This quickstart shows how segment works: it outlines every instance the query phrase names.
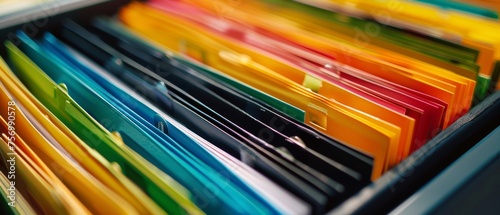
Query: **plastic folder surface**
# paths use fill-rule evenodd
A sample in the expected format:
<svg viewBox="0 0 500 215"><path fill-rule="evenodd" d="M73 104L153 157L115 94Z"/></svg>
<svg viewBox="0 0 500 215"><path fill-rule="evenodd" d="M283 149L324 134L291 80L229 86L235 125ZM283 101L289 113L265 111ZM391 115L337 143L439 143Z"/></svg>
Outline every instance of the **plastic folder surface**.
<svg viewBox="0 0 500 215"><path fill-rule="evenodd" d="M16 190L18 187L22 196L28 196L26 200L47 212L60 213L80 213L87 214L91 213L87 209L68 189L57 177L26 144L20 136L14 133L16 130L8 129L15 125L9 125L2 117L2 125L1 130L2 136L1 153L11 160L15 160L15 165L19 168L17 173L22 173L16 181L16 173L14 170L14 178L10 177L15 182ZM8 160L3 167L6 173L12 171L7 164L13 165ZM11 98L10 102L16 102L10 97L6 95L7 91L2 87L3 98ZM45 192L53 193L52 198L42 198ZM21 113L21 110L14 110L14 113ZM21 211L23 210L22 205L16 205L16 207L20 207ZM9 107L17 109L18 105ZM15 204L18 203L16 198ZM32 182L30 179L34 179ZM28 211L30 208L26 208Z"/></svg>
<svg viewBox="0 0 500 215"><path fill-rule="evenodd" d="M171 143L166 142L166 140L171 139L167 137L161 138L159 136L155 138L156 134L150 131L154 128L146 128L146 124L139 122L140 117L136 116L131 116L136 113L124 109L120 112L128 113L121 117L118 115L109 113L101 114L89 108L89 113L93 114L98 119L106 119L102 117L113 117L118 124L112 125L107 125L111 128L114 128L122 133L122 137L129 136L130 140L134 140L135 144L130 145L139 152L143 152L144 148L137 148L138 145L148 146L149 149L145 150L149 155L144 157L151 159L155 156L157 160L161 159L163 163L158 163L158 161L151 160L151 162L157 166L162 170L165 170L165 167L174 166L181 168L186 168L186 170L177 169L171 169L168 173L173 176L187 170L186 174L194 174L194 176L201 177L199 180L205 178L212 181L213 184L224 180L217 175L209 174L209 167L207 166L200 166L197 158L191 156L188 159L187 155L173 148L168 149ZM85 85L88 85L87 89L91 88L97 91L101 88L86 77L85 78L78 74L80 76L80 80L85 81ZM235 188L226 183L225 188L228 194L239 193ZM73 83L73 85L78 86L78 79L71 80L67 75L65 83ZM133 125L131 122L127 122L127 118L132 119L139 125L139 129L135 130ZM118 102L111 99L109 101L114 107L123 108ZM110 110L111 106L98 108L101 106L94 103L94 107L101 111L106 108ZM112 98L101 89L101 95L107 99ZM190 182L185 184L186 187L190 187L194 182ZM144 132L150 135L149 139L146 135L139 135ZM178 177L175 178L180 182L185 180ZM88 94L87 97L91 98L97 96ZM129 125L121 128L117 127L120 125ZM200 189L193 189L192 192L195 193ZM176 162L180 162L179 165L171 165ZM167 161L168 156L172 156L170 161ZM59 76L60 81L65 76ZM127 142L128 138L127 138L124 143L131 144ZM218 204L210 203L210 206ZM243 198L245 197L234 197L232 198ZM153 153L152 149L157 148ZM91 91L85 90L84 92L89 92ZM97 98L92 100L96 102ZM247 208L244 211L251 210ZM174 152L172 152L166 153L171 150ZM207 180L204 184L209 183ZM217 185L222 189L221 185ZM160 148L165 147L164 150ZM161 157L157 156L163 154ZM208 173L202 173L207 171ZM168 155L171 153L175 154ZM194 169L189 169L194 167Z"/></svg>
<svg viewBox="0 0 500 215"><path fill-rule="evenodd" d="M304 121L304 111L288 104L262 91L260 91L246 84L221 73L218 73L212 69L194 61L187 60L181 56L173 55L169 57L177 58L188 63L194 65L202 71L210 76L210 77L228 85L236 88L259 100L264 102L293 118L300 121ZM154 54L163 52L156 49L158 48L153 48L154 45L146 44L147 38L138 36L132 32L126 30L126 28L119 23L112 21L108 21L102 18L98 18L94 22L96 26L102 26L107 29L107 31L115 32L119 32L121 39L132 39L144 46L148 47L147 51L148 50L155 49ZM170 54L174 53L169 52Z"/></svg>
<svg viewBox="0 0 500 215"><path fill-rule="evenodd" d="M224 148L239 157L241 153L245 153L241 158L246 162L246 153L254 153L248 150L242 151L242 147L251 147L281 165L292 173L300 177L303 181L311 184L320 191L331 197L333 202L339 203L340 199L344 198L349 191L345 188L339 189L338 183L333 183L336 179L321 178L315 173L311 167L305 166L298 163L292 163L285 159L278 157L262 147L252 142L245 139L240 139L245 142L238 146L236 141L231 141L226 137L222 136L215 138L214 137L220 130L212 128L203 121L191 114L189 116L185 109L187 107L210 120L220 128L226 129L228 125L232 126L233 122L222 123L212 118L218 117L219 120L225 120L219 116L215 115L212 117L206 116L213 111L201 105L194 106L190 104L197 104L196 100L168 81L137 65L129 59L96 38L95 36L84 31L75 24L67 23L66 28L62 33L62 37L69 43L90 56L97 62L109 69L112 73L132 87L141 86L142 89L149 89L145 94L143 90L143 95L152 101L159 104L166 111L173 116L190 126L189 127L215 143L219 143L217 146ZM282 170L276 169L276 172L270 172L259 167L259 169L267 174L273 174L274 179L280 181L284 186L293 187L293 189L289 188L303 197L311 201L310 197L318 199L320 196L311 191L303 192L307 189L311 189L303 184L297 183L289 185L287 183L291 180L297 180L285 174ZM255 162L250 164L261 166L267 169L276 167L260 157ZM110 56L120 57L120 64L112 63L111 65L109 61L116 62L115 58L110 58ZM234 130L228 129L226 130L232 134L239 135ZM186 107L179 106L178 102L186 105ZM136 75L142 75L146 79L142 79ZM199 111L198 108L203 108L205 111ZM221 146L221 141L226 142ZM170 62L166 61L165 65Z"/></svg>
<svg viewBox="0 0 500 215"><path fill-rule="evenodd" d="M335 26L353 22L357 18L342 19L346 16L331 16L328 11L316 9L288 1L273 1L268 5L255 2L245 2L245 7L236 8L230 13L223 15L235 22L239 22L243 21L252 25L256 31L262 32L269 36L269 33L273 34L277 34L281 37L286 38L298 44L315 49L315 51L320 51L328 56L333 56L334 60L353 65L359 64L352 61L355 56L365 52L388 61L397 65L418 69L419 68L411 65L417 61L397 53L401 53L400 47L409 45L405 43L398 46L390 44L377 44L385 49L374 45L379 38L385 38L381 35L386 31L376 23L360 23L354 26L346 26L351 31L344 33L348 35L339 35L337 31L341 31ZM376 25L383 29L378 32L381 36L373 37L369 37L365 34L361 34L358 30L372 25ZM387 40L393 42L397 39L415 37L410 34L399 35L399 31L391 31L388 35L397 34L400 36L389 38ZM426 46L430 49L422 52L428 53L441 46L438 44L428 44L429 40L419 44L418 47ZM197 2L193 4L199 5L217 15L216 8L203 2ZM460 73L469 78L475 79L477 74L473 72L467 75ZM445 67L443 68L459 73L456 67L452 69ZM231 7L221 2L221 7ZM173 3L162 3L171 7ZM408 53L403 53L409 56L419 58ZM425 70L420 70L428 74L434 75ZM441 53L451 53L449 49ZM329 23L330 20L335 21L335 24ZM431 64L438 64L432 60ZM296 11L290 11L290 7ZM315 18L321 15L321 19ZM315 32L329 32L327 33L317 33ZM426 58L420 60L429 61ZM338 35L335 37L331 37L331 35ZM281 10L277 14L276 10ZM259 6L252 7L255 4ZM289 13L293 13L290 15L285 15ZM398 59L404 59L403 62ZM441 70L436 68L433 70Z"/></svg>
<svg viewBox="0 0 500 215"><path fill-rule="evenodd" d="M368 17L372 17L377 21L395 26L401 29L407 29L418 32L432 40L441 40L441 45L446 43L450 45L461 46L463 50L469 49L469 54L474 53L474 55L461 55L460 52L449 51L448 54L452 53L459 61L463 59L468 59L476 62L480 70L480 75L477 76L478 84L476 90L475 104L489 94L487 86L497 85L499 69L498 66L499 54L498 49L499 39L494 32L498 30L498 21L473 16L453 10L445 11L435 6L416 3L408 1L393 9L404 11L403 13L395 13L397 16L390 20L381 19L368 8L372 7L379 8L387 7L390 1L385 1L365 4L370 1L358 1L356 2L351 2L358 12ZM332 12L325 10L330 10L346 12L350 14L351 10L331 1L302 1L303 3L312 5L323 9L316 9L316 12L321 11L327 14ZM430 45L430 50L439 46ZM399 38L407 38L407 34ZM447 14L444 19L442 14ZM455 60L450 62L456 64ZM439 23L436 25L429 23Z"/></svg>
<svg viewBox="0 0 500 215"><path fill-rule="evenodd" d="M422 4L417 2L405 1L400 4L395 8L398 13L392 13L392 17L398 21L390 24L400 27L419 31L429 35L437 35L432 33L433 29L442 32L438 37L447 39L475 49L482 53L477 57L477 61L481 69L481 73L485 75L491 75L492 69L492 59L494 52L491 51L495 46L486 47L479 42L482 39L485 44L485 39L490 41L497 40L498 42L498 37L494 37L486 38L485 36L493 32L487 30L493 30L495 25L499 25L493 20L489 20L467 15L456 11L450 10L444 11L435 6ZM373 1L360 1L354 2L349 0L344 2L351 2L358 11L369 17L374 17L378 16L372 12L376 10L383 10L388 7L389 1L371 2ZM316 6L328 8L328 7L342 9L340 2L328 1L315 1L310 3ZM446 14L446 18L442 17Z"/></svg>
<svg viewBox="0 0 500 215"><path fill-rule="evenodd" d="M326 68L325 63L332 60L318 54L310 50L278 38L273 37L268 34L264 36L251 29L245 29L245 26L234 23L221 21L213 16L185 5L179 4L162 2L153 5L165 11L175 14L217 32L247 44L274 54L286 61L311 74L312 76L307 75L304 84L313 87L311 88L328 97L397 125L401 127L404 132L412 129L399 123L394 123L391 119L402 122L377 109L377 105L367 104L368 101L379 105L397 112L404 107L398 107L399 103L394 103L394 100L398 100L402 98L395 97L392 101L393 105L388 104L370 95L373 93L365 90L360 90L359 86L352 82L347 82L340 78L352 77L353 75L367 77L369 76L361 71L352 72L354 69L345 65L341 66L333 64L330 70L334 70L335 73L324 75ZM424 141L432 137L441 125L441 120L439 116L432 119L438 119L430 125L426 119L424 123L414 122L421 126L415 130L417 137L413 139L414 146L411 147L413 150L421 146ZM474 86L472 81L467 81L467 79L449 73L435 78L440 78L444 81L462 87L461 91L466 90L469 98L472 98L472 94ZM403 157L407 156L409 149L409 144L406 144L407 147L401 147ZM298 75L302 71L289 69L282 75L286 76L293 71ZM448 79L451 74L454 78L459 78L460 82ZM406 68L417 63L404 63ZM318 82L320 86L314 88L314 81ZM425 66L420 64L412 68L420 68ZM461 103L465 108L469 106L469 103ZM411 139L411 135L406 135L403 131L402 135ZM436 73L435 69L430 68L427 70ZM224 24L224 28L217 27ZM183 14L191 14L187 17ZM350 93L345 93L346 89ZM390 56L385 59L391 59ZM319 79L312 77L317 76ZM393 104L397 104L395 108ZM403 110L407 113L408 110ZM204 22L197 21L204 20Z"/></svg>
<svg viewBox="0 0 500 215"><path fill-rule="evenodd" d="M279 147L284 147L295 156L297 161L304 162L304 164L309 164L312 162L317 162L322 163L321 168L317 168L313 166L310 167L316 169L324 174L330 175L330 172L336 172L337 177L333 177L340 180L342 176L337 174L345 174L348 172L338 172L342 169L346 169L346 167L339 169L332 166L330 159L323 157L317 155L317 153L309 150L305 150L302 148L298 148L294 145L286 143L282 141L280 143L278 135L282 136L284 134L275 133L271 133L275 135L274 142L270 141L271 144L280 144ZM267 127L263 124L259 125L260 124L253 123L247 119L245 122L249 125L255 127L253 128L247 126L247 130L251 130L256 128L261 129ZM186 90L195 89L200 86L194 86L189 83L177 83L181 86ZM163 73L166 74L172 74L167 77L170 81L174 81L176 77L175 76L180 74L170 73ZM223 91L218 91L218 95L221 96L227 95L229 91L224 91L223 89L219 89ZM191 79L194 84L198 76L191 76L182 79ZM243 115L238 119L233 118L233 122L235 120L243 121L247 116ZM184 75L189 70L185 69L181 71ZM280 117L275 115L276 116L270 116L268 120L273 120L273 117ZM234 94L230 99L238 99ZM231 110L231 107L226 107L226 112ZM232 104L243 102L241 101L233 101ZM264 115L265 111L259 114L255 114L255 116L260 115ZM203 92L197 92L198 95L203 95ZM281 137L285 140L291 137ZM203 91L209 92L210 90L207 89ZM205 82L205 86L209 84L208 82ZM272 132L270 126L268 131ZM222 106L224 104L219 103L218 105ZM232 113L237 116L238 113ZM213 99L217 99L216 95ZM348 181L344 181L345 183L349 183ZM211 86L216 87L216 84ZM262 110L264 108L257 108ZM165 72L165 70L161 70Z"/></svg>
<svg viewBox="0 0 500 215"><path fill-rule="evenodd" d="M79 64L79 66L88 66L86 72L104 87L114 93L119 98L129 104L131 108L144 114L145 118L151 119L151 123L154 124L154 118L159 117L165 119L165 125L163 132L155 128L160 136L167 134L176 140L180 140L183 144L177 146L185 148L199 156L200 159L208 161L219 173L228 177L224 180L230 180L236 183L242 179L247 183L254 185L255 182L260 184L256 187L253 186L249 189L256 189L258 193L263 193L267 197L265 201L278 202L282 211L286 211L299 214L304 210L308 210L304 203L289 195L279 191L279 186L272 189L278 193L267 193L271 190L261 190L260 187L272 182L268 181L266 182L261 180L257 181L254 180L260 173L252 173L255 177L250 177L246 172L239 168L236 172L230 167L225 167L236 165L226 163L227 159L226 155L220 155L224 152L209 150L213 148L208 145L212 145L201 139L195 138L196 135L184 128L179 128L179 125L174 125L175 121L154 107L147 101L138 97L138 95L122 83L117 80L97 67L77 53L66 48L56 41L54 37L50 37L50 35L46 35L47 41L55 45L51 48L56 48L61 58L64 54L68 62L73 62ZM215 157L222 159L223 163L206 158L213 156L195 147L204 147L209 151L213 152ZM287 201L295 202L294 209L287 206ZM283 199L272 197L275 195L281 195ZM240 179L233 177L242 177Z"/></svg>
<svg viewBox="0 0 500 215"><path fill-rule="evenodd" d="M266 17L263 14L264 9L256 8L249 8L253 3L245 3L245 7L241 7L235 8L233 12L229 13L224 16L236 22L241 22L250 23L258 30L265 29L266 35L273 34L277 34L309 48L314 47L314 51L325 50L321 53L331 57L330 61L339 61L361 69L371 73L378 72L373 68L381 68L382 70L399 71L404 74L409 72L413 74L417 72L414 76L420 79L445 90L452 90L456 95L454 99L456 103L437 95L430 91L425 91L426 93L440 97L450 103L450 107L447 111L444 128L468 110L474 91L474 82L471 78L475 79L477 75L467 76L468 78L449 72L454 70L447 71L402 55L392 51L395 47L389 47L385 50L373 45L371 41L380 37L369 38L371 42L364 42L360 44L359 38L356 33L347 37L337 38L326 38L326 35L331 35L330 29L325 27L312 31L310 25L320 22L316 19L312 19L316 13L311 13L306 16L298 11L292 16L280 17L289 10L288 4L283 1L277 1L281 3L270 4L265 7L266 15L273 17ZM383 67L373 65L369 66L357 59L360 54L368 54L378 62L381 60L386 61ZM386 75L389 73L386 72L382 73L373 73L397 83L404 84L404 78L394 78L399 75ZM353 19L342 20L340 16L337 21L341 23L348 22ZM408 85L417 90L425 90L424 86L419 87ZM294 3L298 10L299 8L312 9L304 6L299 7L300 4ZM203 7L210 10L215 9L210 5L204 5ZM327 14L318 9L316 12L328 17ZM366 23L363 25L359 25L356 29L366 26L371 24ZM316 33L326 31L330 32L327 34ZM430 45L431 49L435 49L436 45ZM400 38L405 38L409 35L401 35ZM455 89L449 87L451 85L455 86ZM274 10L283 10L278 13ZM299 27L303 25L308 24L302 28ZM300 20L307 18L307 21ZM172 7L169 2L168 7ZM213 12L215 16L218 13ZM445 51L446 54L451 51ZM195 4L203 4L199 2Z"/></svg>
<svg viewBox="0 0 500 215"><path fill-rule="evenodd" d="M427 214L490 213L500 209L500 185L500 39L500 0L265 0L241 1L170 0L124 1L66 1L61 9L50 4L54 0L33 0L17 3L12 0L0 1L0 38L4 39L0 54L0 152L5 161L0 163L0 214L18 215L31 214L181 214L199 215L212 214L314 215L329 214ZM46 14L36 14L46 6L52 10ZM44 23L50 15L57 18L56 22Z"/></svg>

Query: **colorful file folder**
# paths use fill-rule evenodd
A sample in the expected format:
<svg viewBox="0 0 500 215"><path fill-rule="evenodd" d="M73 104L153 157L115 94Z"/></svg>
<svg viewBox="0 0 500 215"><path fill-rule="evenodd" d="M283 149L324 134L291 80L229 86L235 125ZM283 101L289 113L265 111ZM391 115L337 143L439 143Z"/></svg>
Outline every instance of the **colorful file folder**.
<svg viewBox="0 0 500 215"><path fill-rule="evenodd" d="M50 167L52 172L57 172L59 179L69 188L81 202L79 208L71 209L76 212L81 211L83 213L92 211L97 212L107 212L114 213L118 212L136 214L135 210L131 207L127 207L127 203L120 197L108 189L99 182L90 176L88 172L78 171L75 163L68 160L49 143L47 139L40 134L30 123L23 113L18 111L16 117L16 126L21 129L16 129L17 134L23 137L23 140L34 144L30 145L22 144L21 139L16 137L19 141L16 145L26 150L33 148L36 154L42 157L44 163L51 163ZM9 97L6 93L6 91L2 91L2 97L4 103L8 102ZM99 206L101 202L106 202L110 206L105 208ZM77 202L67 203L70 206L77 206ZM4 120L4 133L7 129L7 122ZM7 116L7 109L3 107L3 111ZM43 195L41 191L38 195ZM77 200L74 197L73 201ZM66 196L65 198L71 198Z"/></svg>
<svg viewBox="0 0 500 215"><path fill-rule="evenodd" d="M212 59L218 62L217 64L208 64L220 68L231 68L230 74L238 78L244 78L242 76L249 76L244 79L255 87L260 89L273 90L272 94L298 107L306 110L306 123L320 130L324 131L331 136L346 142L360 143L363 142L367 145L352 145L358 148L366 148L363 150L382 159L376 161L374 173L374 178L382 171L395 163L397 155L397 144L399 141L399 135L400 129L392 125L385 123L386 125L382 126L383 122L379 120L373 120L370 116L346 107L342 107L343 105L333 100L329 100L314 93L282 76L279 75L246 57L229 51L221 52L216 49L212 49L215 53L206 52L208 59ZM348 118L362 120L357 122L353 121L355 123L360 135L350 136L344 136L351 131L340 132L343 129L347 129ZM385 146L377 147L370 149L366 149L379 144L367 144L374 141L382 141ZM366 138L361 136L370 134L376 135L377 132L380 138L368 137L364 140L353 140L359 138ZM366 127L365 122L379 126L372 127L370 126ZM296 96L292 96L291 92L292 88L297 93ZM273 87L278 83L283 86L280 88ZM383 158L389 158L388 162L384 161ZM284 87L288 88L288 91L283 91ZM212 41L207 39L197 41ZM367 130L360 129L365 126ZM135 7L142 7L139 4ZM168 39L163 36L163 40ZM382 147L386 149L380 151ZM253 77L255 74L260 76ZM263 80L267 81L264 85ZM137 20L137 16L133 19Z"/></svg>
<svg viewBox="0 0 500 215"><path fill-rule="evenodd" d="M106 158L112 162L119 162L120 166L125 173L131 174L136 172L131 180L133 181L142 178L140 185L145 186L143 183L149 181L152 183L148 186L158 187L158 189L148 191L153 192L157 195L162 196L162 202L166 203L167 196L174 196L172 198L184 198L184 201L173 201L169 203L172 205L165 204L165 207L170 207L175 210L198 210L186 197L185 189L169 178L164 177L159 178L160 174L154 173L154 168L146 167L149 164L142 161L136 155L129 153L130 149L124 147L124 143L120 144L114 141L121 141L121 138L115 134L111 134L91 118L72 101L67 94L67 90L60 85L56 87L44 84L49 82L40 82L40 80L49 79L39 71L40 76L37 78L32 75L31 71L39 69L32 63L11 43L6 44L11 49L12 58L16 60L12 63L20 67L15 67L20 72L24 71L26 75L19 79L24 80L31 78L39 81L37 86L30 85L26 86L29 89L33 87L42 87L35 91L30 90L50 111L60 119L81 138L97 150L107 150L100 152L105 152L110 154L103 154ZM53 100L49 97L42 97L53 94L49 92L53 87L55 91L55 98L60 100ZM180 203L184 204L186 208L174 207ZM170 186L177 186L175 189ZM85 125L81 124L88 123ZM143 165L143 167L138 166Z"/></svg>
<svg viewBox="0 0 500 215"><path fill-rule="evenodd" d="M76 56L77 53L66 48L51 35L46 35L46 42L52 45L44 44L48 47L54 48L60 56L65 55L65 59L69 62L75 63L74 67L82 67L84 70L84 64L88 66L86 73L99 83L118 98L127 103L131 109L135 110L147 119L151 119L150 123L155 124L156 117L162 118L164 123L163 132L157 129L159 136L167 134L175 140L190 144L177 145L194 153L193 155L204 160L214 168L214 170L227 177L225 180L230 180L236 183L241 179L248 183L253 183L256 181L248 179L248 176L238 179L239 174L234 174L220 160L206 159L214 156L220 159L227 160L227 155L222 155L220 151L212 155L203 150L200 150L199 146L207 148L209 143L205 141L194 137L196 135L179 125L168 116L163 113L146 101L141 98L125 85L109 75L106 75L104 71L98 69L96 65L90 65L91 62L82 58L84 56ZM303 202L298 201L291 196L287 197L282 196L284 202L296 202L296 208L284 207L282 205L281 210L289 210L295 213L301 213L301 211L306 210ZM266 198L267 201L272 201L277 199L270 198ZM254 172L252 177L257 177L259 174ZM281 192L277 191L283 195L288 195ZM210 148L208 151L214 151ZM242 164L233 164L237 166ZM271 191L275 191L276 187ZM91 71L89 68L94 68ZM161 123L159 128L162 128ZM352 161L355 159L349 159Z"/></svg>
<svg viewBox="0 0 500 215"><path fill-rule="evenodd" d="M16 84L9 84L17 82L6 79L3 79L7 82L6 87L16 96L20 105L22 104L26 109L30 110L32 116L38 120L55 138L58 142L67 144L62 145L67 153L71 154L73 158L95 177L111 189L125 198L140 211L149 211L157 213L162 213L160 209L135 185L127 178L115 167L83 142L60 121L35 99L31 95L25 88ZM139 203L138 198L142 199Z"/></svg>
<svg viewBox="0 0 500 215"><path fill-rule="evenodd" d="M495 185L484 180L487 164L490 174L496 153L495 143L499 123L500 52L496 3L482 1L409 1L329 0L297 1L285 0L231 1L154 0L131 2L118 0L95 3L79 1L65 3L62 11L44 24L50 14L35 14L34 7L15 14L12 9L26 2L0 9L0 37L5 44L0 49L0 152L5 161L0 164L1 214L292 214L424 213L450 211L450 202L463 202L458 209L475 205L460 200L474 184ZM465 163L475 167L459 173L452 172L463 168ZM55 8L47 1L39 1L39 7ZM16 20L23 14L34 15L30 20ZM441 195L430 195L438 187L446 192ZM76 20L64 20L69 15Z"/></svg>

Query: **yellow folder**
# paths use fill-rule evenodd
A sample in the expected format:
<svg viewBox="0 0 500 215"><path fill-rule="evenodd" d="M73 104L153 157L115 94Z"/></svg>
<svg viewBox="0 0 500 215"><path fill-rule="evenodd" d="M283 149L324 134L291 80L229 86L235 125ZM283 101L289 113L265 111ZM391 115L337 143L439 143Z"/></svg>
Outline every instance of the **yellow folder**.
<svg viewBox="0 0 500 215"><path fill-rule="evenodd" d="M15 203L12 203L16 205L15 206L10 208L10 212L15 215L25 215L36 214L35 209L31 206L29 202L21 193L18 192L14 195L16 195ZM5 200L4 204L7 205L11 203L9 197L9 193L10 185L11 186L7 176L1 172L0 173L0 190L1 188L0 194ZM0 144L2 144L6 141L0 140Z"/></svg>
<svg viewBox="0 0 500 215"><path fill-rule="evenodd" d="M76 196L92 213L119 214L139 214L130 204L117 194L112 191L77 164L71 161L66 157L62 155L60 151L51 145L33 126L25 116L26 115L17 109L15 121L16 127L16 133L28 143L30 144L30 147L40 158ZM6 89L2 86L1 90L0 103L5 104L12 100L12 97L6 93ZM0 109L1 116L6 116L8 112L8 107L4 104Z"/></svg>
<svg viewBox="0 0 500 215"><path fill-rule="evenodd" d="M0 81L4 82L6 88L11 94L17 98L19 104L22 104L50 133L57 141L61 143L65 150L84 168L97 179L113 191L128 201L129 204L136 208L140 214L164 214L165 212L150 199L143 191L127 178L123 174L119 168L109 162L101 155L87 145L72 132L37 100L31 95L29 91L16 80L7 75L0 77ZM12 73L1 58L0 60L0 69Z"/></svg>
<svg viewBox="0 0 500 215"><path fill-rule="evenodd" d="M401 138L398 146L398 156L401 157L406 154L405 149L411 145L415 121L403 113L385 106L372 100L364 95L356 93L329 80L338 79L337 77L332 77L328 80L323 80L319 75L325 78L324 68L318 67L313 68L309 71L301 67L301 64L291 64L257 50L247 49L242 49L238 47L238 43L225 43L229 47L234 47L233 50L237 50L251 57L255 61L259 63L263 62L263 65L275 72L275 73L291 80L297 84L302 85L308 88L322 96L336 101L350 107L378 118L399 127L401 132L400 134ZM193 29L196 24L187 22L187 20L177 20L181 17L177 17L165 14L163 23L171 21L176 24L178 23ZM218 42L222 44L225 40L229 40L229 38L222 38ZM191 16L182 12L178 12L186 18ZM257 36L249 33L245 36ZM178 28L178 24L170 29ZM194 47L197 44L187 44ZM275 45L273 49L280 50ZM209 21L220 21L213 19ZM183 41L185 45L189 42ZM254 39L259 40L260 37ZM198 50L203 48L202 46Z"/></svg>
<svg viewBox="0 0 500 215"><path fill-rule="evenodd" d="M383 0L379 1L363 0L316 0L309 2L311 3L341 10L348 9L361 13L365 16L379 18L381 13L387 14L390 18L387 24L400 26L412 29L418 28L425 33L432 36L436 36L480 51L480 55L476 61L480 67L480 73L486 76L490 76L493 68L493 59L499 60L500 30L500 24L495 20L486 19L457 11L451 10L443 10L436 6L409 1L401 1Z"/></svg>
<svg viewBox="0 0 500 215"><path fill-rule="evenodd" d="M81 139L90 147L98 151L104 157L110 161L114 162L113 166L124 174L152 198L159 205L168 212L179 213L204 214L190 199L191 195L184 187L167 175L163 175L158 173L157 169L151 167L152 165L131 152L129 148L125 147L120 135L116 132L109 132L90 116L68 95L67 90L64 84L58 85L54 83L51 79L11 42L7 40L6 45L12 64L16 69L17 75L25 80L27 84L33 84L24 86L27 88L32 87L39 91L31 91L31 96L38 95L37 99L42 102L42 98L45 105L50 105L51 111L57 111L59 120L65 120L64 124L69 127L73 126L72 130L75 134L78 132ZM6 76L22 85L12 72L3 71Z"/></svg>
<svg viewBox="0 0 500 215"><path fill-rule="evenodd" d="M133 3L124 9L120 14L123 21L140 34L146 36L170 49L177 50L183 50L197 56L208 65L236 78L306 111L306 123L319 130L337 139L374 156L375 160L373 179L377 178L389 167L396 164L401 128L381 120L318 94L290 79L256 62L241 49L236 51L238 47L227 43L223 43L197 33L184 25L178 25L182 30L167 27L167 23L159 22L155 19L148 18L151 16L162 17L162 13L156 10L148 9L144 6L137 3ZM272 59L261 58L266 65L277 62ZM175 19L176 23L181 21ZM255 56L259 53L254 52Z"/></svg>
<svg viewBox="0 0 500 215"><path fill-rule="evenodd" d="M87 209L68 189L44 163L31 151L29 147L18 135L10 133L9 126L5 120L1 118L0 128L2 135L0 142L0 148L3 158L7 159L3 164L1 168L8 172L12 172L15 190L28 198L29 203L36 210L45 214L92 214ZM13 144L8 144L8 142L16 144L12 149ZM10 160L14 160L14 163L10 164ZM14 171L12 168L10 165L14 165Z"/></svg>
<svg viewBox="0 0 500 215"><path fill-rule="evenodd" d="M223 16L234 21L247 23L260 28L265 29L294 42L326 53L335 60L382 77L392 77L391 81L398 83L407 83L395 77L404 74L415 80L432 86L423 89L425 93L441 99L449 104L445 117L444 128L469 109L474 91L475 81L414 59L397 54L368 43L359 44L359 38L349 38L325 27L317 28L312 27L321 25L317 19L298 13L289 14L297 22L287 19L281 18L286 9L280 10L279 16L273 12L266 13L251 6L259 2L243 2L244 7L236 7ZM188 1L207 9L217 14L216 8L204 1ZM415 85L404 85L421 91L424 85L413 84ZM225 8L231 7L231 5L219 1L218 6ZM402 74L392 75L394 71ZM437 92L445 90L449 93Z"/></svg>
<svg viewBox="0 0 500 215"><path fill-rule="evenodd" d="M356 14L359 16L373 18L385 24L412 30L416 31L428 36L438 38L468 48L478 51L478 55L475 61L479 68L479 78L482 80L480 86L483 87L484 81L490 79L495 68L495 64L500 60L500 24L498 20L488 19L453 10L443 10L436 6L409 1L400 1L384 0L380 1L360 0L323 0L305 1L302 2L335 11L343 11L340 13ZM460 68L454 67L449 64L445 65L441 62L410 53L406 52L401 52L436 65L456 72L460 72ZM389 46L396 51L402 51L396 46ZM484 94L483 89L480 89L480 97ZM375 38L369 42L379 43ZM205 3L204 1L199 1L195 4L200 4ZM214 7L206 6L209 9Z"/></svg>

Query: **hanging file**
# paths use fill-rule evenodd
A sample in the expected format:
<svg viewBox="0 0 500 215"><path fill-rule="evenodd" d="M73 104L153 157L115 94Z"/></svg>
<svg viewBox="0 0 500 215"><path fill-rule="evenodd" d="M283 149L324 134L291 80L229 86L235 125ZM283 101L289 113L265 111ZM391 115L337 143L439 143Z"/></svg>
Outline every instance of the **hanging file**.
<svg viewBox="0 0 500 215"><path fill-rule="evenodd" d="M34 78L30 85L25 85L48 109L62 121L85 142L98 151L111 162L117 162L131 180L136 181L140 179L142 183L147 182L152 183L148 186L158 187L154 191L155 194L162 195L164 200L170 200L168 196L172 196L179 199L164 204L172 206L178 204L185 205L186 209L191 210L198 210L186 197L186 190L169 178L165 177L159 178L160 174L154 173L154 168L146 167L148 164L138 161L135 155L127 154L129 149L117 143L119 137L113 135L103 128L76 105L67 95L67 91L59 86L55 86L45 85L46 76L42 76L39 70L16 48L11 43L7 43L7 47L9 48L15 69L19 70L17 75L25 74L27 76L18 76L23 82L30 78ZM41 76L37 78L32 75L37 73L27 71L38 71ZM185 210L185 209L177 207L172 207L176 210ZM38 90L32 90L36 86ZM55 94L49 91L55 90ZM133 172L134 177L130 177ZM154 190L148 190L150 193ZM48 95L56 95L54 97ZM142 165L144 167L138 168ZM164 192L157 192L160 190Z"/></svg>

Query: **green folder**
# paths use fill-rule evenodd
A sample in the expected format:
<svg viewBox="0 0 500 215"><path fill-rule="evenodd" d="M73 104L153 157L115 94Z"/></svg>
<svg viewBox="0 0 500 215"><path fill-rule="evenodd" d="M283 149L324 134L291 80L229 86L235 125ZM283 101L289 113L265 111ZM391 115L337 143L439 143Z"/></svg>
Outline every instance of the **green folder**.
<svg viewBox="0 0 500 215"><path fill-rule="evenodd" d="M326 10L305 4L289 0L264 0L278 15L280 10L293 10L310 15L324 21L320 27L331 30L353 38L368 38L368 43L417 59L434 64L438 62L442 63L441 67L460 75L477 81L475 96L476 100L481 100L488 95L488 89L492 78L478 75L479 67L476 63L479 54L478 50L470 48L448 41L403 30L371 20L364 19L353 17L348 17L343 14ZM367 31L367 26L377 26L377 30L376 34ZM333 37L327 34L320 35L331 39ZM294 19L294 17L286 17L289 19Z"/></svg>
<svg viewBox="0 0 500 215"><path fill-rule="evenodd" d="M369 37L369 43L376 44L379 42L386 42L396 44L399 46L454 64L471 69L472 71L477 70L477 66L475 62L478 56L479 52L476 50L453 43L443 40L415 34L371 20L357 18L355 17L346 17L345 15L300 3L288 0L265 0L273 9L278 7L278 10L292 10L304 13L316 18L320 19L329 25L320 27L331 30L356 38ZM373 29L369 31L370 26L377 26L377 32ZM286 17L292 19L294 17Z"/></svg>
<svg viewBox="0 0 500 215"><path fill-rule="evenodd" d="M11 41L6 41L5 44L9 56L13 71L18 78L22 81L32 94L69 128L86 143L101 154L111 162L117 164L126 176L143 189L150 196L154 199L160 199L163 200L157 203L169 213L178 214L204 214L194 203L190 201L191 194L183 187L174 180L160 171L155 167L126 146L118 135L111 133L86 113L68 94L66 86L63 84L57 85L21 51Z"/></svg>

